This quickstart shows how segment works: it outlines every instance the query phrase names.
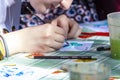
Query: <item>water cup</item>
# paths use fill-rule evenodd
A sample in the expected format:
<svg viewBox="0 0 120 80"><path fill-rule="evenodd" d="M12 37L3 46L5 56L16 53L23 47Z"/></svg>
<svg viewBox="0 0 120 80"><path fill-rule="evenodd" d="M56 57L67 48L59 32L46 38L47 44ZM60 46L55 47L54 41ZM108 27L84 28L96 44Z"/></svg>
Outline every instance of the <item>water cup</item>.
<svg viewBox="0 0 120 80"><path fill-rule="evenodd" d="M110 68L104 64L102 63L91 61L93 62L73 62L69 64L69 70L70 76L70 80L109 80L110 70Z"/></svg>
<svg viewBox="0 0 120 80"><path fill-rule="evenodd" d="M111 51L111 57L114 59L120 60L120 12L112 12L114 13L109 13L107 16L109 29L110 37Z"/></svg>

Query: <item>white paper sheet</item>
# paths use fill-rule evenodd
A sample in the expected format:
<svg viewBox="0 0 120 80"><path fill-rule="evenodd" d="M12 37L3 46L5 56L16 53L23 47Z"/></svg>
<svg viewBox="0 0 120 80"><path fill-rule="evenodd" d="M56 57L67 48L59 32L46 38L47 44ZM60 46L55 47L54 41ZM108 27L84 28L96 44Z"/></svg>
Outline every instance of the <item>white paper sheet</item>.
<svg viewBox="0 0 120 80"><path fill-rule="evenodd" d="M67 41L67 43L65 42L63 46L59 51L87 51L91 49L89 48L91 48L93 43L95 42L93 41Z"/></svg>

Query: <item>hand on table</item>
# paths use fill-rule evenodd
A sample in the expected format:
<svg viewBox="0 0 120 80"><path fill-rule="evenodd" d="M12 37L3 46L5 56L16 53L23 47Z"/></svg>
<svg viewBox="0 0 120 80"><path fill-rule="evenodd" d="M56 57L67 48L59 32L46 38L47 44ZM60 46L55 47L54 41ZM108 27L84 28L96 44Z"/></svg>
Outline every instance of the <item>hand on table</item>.
<svg viewBox="0 0 120 80"><path fill-rule="evenodd" d="M34 53L49 52L54 51L60 48L60 46L61 48L65 39L64 35L65 31L61 28L55 25L51 24L44 24L44 25L33 27L26 28L24 29L9 33L4 35L4 37L6 41L9 51L11 54L19 52L36 52Z"/></svg>

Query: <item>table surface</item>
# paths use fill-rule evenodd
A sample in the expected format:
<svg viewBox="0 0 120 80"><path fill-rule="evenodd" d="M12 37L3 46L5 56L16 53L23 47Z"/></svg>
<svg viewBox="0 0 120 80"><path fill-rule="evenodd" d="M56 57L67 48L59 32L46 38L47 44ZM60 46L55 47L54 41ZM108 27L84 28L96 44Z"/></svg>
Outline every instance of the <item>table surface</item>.
<svg viewBox="0 0 120 80"><path fill-rule="evenodd" d="M105 37L96 36L86 39L76 39L78 42L79 40L82 41L80 40L94 41L94 43L90 50L89 51L75 52L60 52L58 51L50 53L48 54L55 55L62 55L66 56L67 55L71 56L78 55L89 55L97 58L99 63L100 62L101 62L106 64L110 66L111 70L111 76L115 76L120 75L120 62L119 60L115 60L110 57L110 51L96 51L96 47L106 45L110 44L109 43L109 37ZM1 66L3 64L14 64L23 66L34 67L45 69L45 70L60 69L61 65L63 65L71 60L57 59L30 59L26 57L25 58L26 54L24 53L19 53L21 54L17 54L10 57L0 62ZM39 77L39 80L69 80L69 76L68 72L65 72L63 73L51 75L46 74L45 76ZM40 76L39 73L38 76Z"/></svg>

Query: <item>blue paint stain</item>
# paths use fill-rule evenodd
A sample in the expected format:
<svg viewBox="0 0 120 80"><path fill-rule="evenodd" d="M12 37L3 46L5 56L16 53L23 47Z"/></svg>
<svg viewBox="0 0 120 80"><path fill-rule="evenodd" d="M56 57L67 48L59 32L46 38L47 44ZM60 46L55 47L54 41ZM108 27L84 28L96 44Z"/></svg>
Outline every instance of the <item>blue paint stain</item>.
<svg viewBox="0 0 120 80"><path fill-rule="evenodd" d="M65 42L63 46L64 47L68 47L69 45L69 44L65 39Z"/></svg>
<svg viewBox="0 0 120 80"><path fill-rule="evenodd" d="M19 69L15 67L11 69L17 69L15 70Z"/></svg>
<svg viewBox="0 0 120 80"><path fill-rule="evenodd" d="M10 74L6 73L5 73L6 74L2 76L7 77L12 76Z"/></svg>
<svg viewBox="0 0 120 80"><path fill-rule="evenodd" d="M6 71L9 72L13 72L15 71L9 70Z"/></svg>
<svg viewBox="0 0 120 80"><path fill-rule="evenodd" d="M21 76L25 73L22 72L20 72L15 75L17 76Z"/></svg>
<svg viewBox="0 0 120 80"><path fill-rule="evenodd" d="M67 45L63 45L63 47L68 47L70 45L65 44Z"/></svg>
<svg viewBox="0 0 120 80"><path fill-rule="evenodd" d="M73 46L82 46L84 44L81 44L74 42L69 43Z"/></svg>
<svg viewBox="0 0 120 80"><path fill-rule="evenodd" d="M3 73L5 71L0 71L0 73Z"/></svg>

